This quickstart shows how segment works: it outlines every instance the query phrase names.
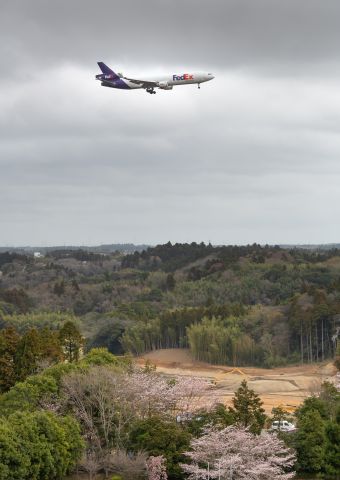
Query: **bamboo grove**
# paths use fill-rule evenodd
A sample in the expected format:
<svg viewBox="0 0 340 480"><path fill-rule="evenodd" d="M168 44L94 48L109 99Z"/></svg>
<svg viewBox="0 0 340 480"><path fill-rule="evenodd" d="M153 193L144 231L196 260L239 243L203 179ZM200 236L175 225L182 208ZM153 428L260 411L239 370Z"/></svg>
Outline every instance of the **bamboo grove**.
<svg viewBox="0 0 340 480"><path fill-rule="evenodd" d="M220 307L188 308L165 312L157 318L141 320L126 329L122 336L121 341L124 350L139 355L145 352L165 348L190 348L192 354L195 359L215 364L246 365L255 365L269 367L297 362L306 363L321 361L334 355L336 347L334 332L336 333L338 305L330 303L321 292L316 291L314 296L302 295L295 296L288 305L277 307L254 306L246 308L235 304Z"/></svg>

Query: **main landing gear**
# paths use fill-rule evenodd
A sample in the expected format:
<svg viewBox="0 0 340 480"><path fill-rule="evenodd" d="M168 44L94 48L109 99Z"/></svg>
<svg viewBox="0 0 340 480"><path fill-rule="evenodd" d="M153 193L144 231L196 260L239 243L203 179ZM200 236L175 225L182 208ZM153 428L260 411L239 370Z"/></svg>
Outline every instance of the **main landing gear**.
<svg viewBox="0 0 340 480"><path fill-rule="evenodd" d="M200 83L198 83L198 89L200 89Z"/></svg>
<svg viewBox="0 0 340 480"><path fill-rule="evenodd" d="M156 94L156 90L155 92L154 88L147 88L146 91L151 94Z"/></svg>

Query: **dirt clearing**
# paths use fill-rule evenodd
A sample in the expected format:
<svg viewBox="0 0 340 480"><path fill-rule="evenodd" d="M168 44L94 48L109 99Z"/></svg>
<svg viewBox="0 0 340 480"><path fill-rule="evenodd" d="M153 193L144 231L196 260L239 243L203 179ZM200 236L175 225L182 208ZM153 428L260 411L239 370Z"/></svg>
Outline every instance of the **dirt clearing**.
<svg viewBox="0 0 340 480"><path fill-rule="evenodd" d="M216 387L213 392L217 400L228 405L235 391L239 386L242 380L246 379L250 388L260 395L267 413L271 412L272 407L281 405L291 412L308 396L318 391L323 381L332 379L336 372L335 368L330 362L317 364L292 366L269 369L250 367L219 366L193 360L188 349L165 349L148 353L137 359L138 365L144 365L147 360L156 365L158 372L170 375L196 376L212 382Z"/></svg>

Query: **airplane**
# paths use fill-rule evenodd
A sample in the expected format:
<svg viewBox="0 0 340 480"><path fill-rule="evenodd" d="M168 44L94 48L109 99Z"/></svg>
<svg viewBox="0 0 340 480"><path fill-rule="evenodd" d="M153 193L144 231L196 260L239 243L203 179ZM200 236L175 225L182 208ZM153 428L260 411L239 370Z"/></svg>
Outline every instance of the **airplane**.
<svg viewBox="0 0 340 480"><path fill-rule="evenodd" d="M101 81L101 85L107 87L126 90L135 89L144 89L151 94L156 94L155 87L164 90L172 90L174 86L180 85L195 84L200 88L200 84L214 79L214 75L211 73L198 72L190 73L174 74L167 77L147 79L137 79L126 77L121 73L116 73L109 68L104 62L97 62L100 69L101 69L102 73L95 76L97 80Z"/></svg>

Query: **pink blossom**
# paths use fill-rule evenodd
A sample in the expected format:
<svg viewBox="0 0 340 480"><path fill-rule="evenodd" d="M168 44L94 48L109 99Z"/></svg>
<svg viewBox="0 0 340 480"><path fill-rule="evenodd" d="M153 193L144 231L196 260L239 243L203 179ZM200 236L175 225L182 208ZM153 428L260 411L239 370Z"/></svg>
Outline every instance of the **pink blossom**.
<svg viewBox="0 0 340 480"><path fill-rule="evenodd" d="M219 431L211 427L207 428L202 437L193 440L191 444L191 451L184 453L192 462L188 465L183 463L182 468L189 475L188 479L197 480L215 479L246 480L287 480L294 477L294 473L286 471L291 469L295 461L295 456L276 435L265 432L260 435L256 436L245 429L232 426Z"/></svg>
<svg viewBox="0 0 340 480"><path fill-rule="evenodd" d="M165 459L162 455L160 456L150 456L147 461L146 464L147 468L148 480L167 480L167 476L165 463Z"/></svg>

